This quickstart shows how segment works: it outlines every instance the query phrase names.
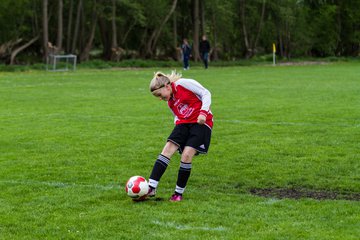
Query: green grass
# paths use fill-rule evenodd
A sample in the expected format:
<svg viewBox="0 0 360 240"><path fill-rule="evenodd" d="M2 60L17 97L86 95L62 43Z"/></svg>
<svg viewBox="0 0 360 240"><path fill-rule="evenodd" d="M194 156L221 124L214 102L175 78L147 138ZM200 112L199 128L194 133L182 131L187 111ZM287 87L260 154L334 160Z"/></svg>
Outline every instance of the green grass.
<svg viewBox="0 0 360 240"><path fill-rule="evenodd" d="M291 66L262 66L211 68L206 71L199 67L183 73L184 77L196 79L212 92L212 108L215 118L212 142L208 155L195 157L191 177L182 202L154 201L134 203L125 195L124 184L131 175L149 176L153 164L173 126L172 116L165 102L159 101L148 92L148 84L156 68L136 70L84 70L54 73L39 71L0 74L0 239L255 239L360 239L360 202L341 200L287 199L266 198L250 195L249 190L253 188L296 188L354 193L360 193L360 69L357 63L335 63L327 65ZM158 196L167 199L174 190L180 156L175 155L159 186ZM167 72L172 69L161 69Z"/></svg>

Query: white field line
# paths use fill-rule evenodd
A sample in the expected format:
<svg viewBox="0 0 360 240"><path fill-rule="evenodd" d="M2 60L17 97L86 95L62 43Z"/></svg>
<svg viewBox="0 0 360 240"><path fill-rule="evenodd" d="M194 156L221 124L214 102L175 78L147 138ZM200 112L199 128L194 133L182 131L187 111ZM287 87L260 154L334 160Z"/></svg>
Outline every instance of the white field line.
<svg viewBox="0 0 360 240"><path fill-rule="evenodd" d="M56 188L83 188L96 189L106 191L114 189L122 190L125 189L125 183L116 183L105 185L95 184L73 183L69 183L50 181L46 181L26 180L0 180L0 185L13 185L34 186L44 186ZM220 195L233 196L238 196L243 194L245 193L229 193L217 192L216 194ZM174 188L163 188L163 191L168 192L172 192ZM187 192L193 192L193 190L189 189L188 188Z"/></svg>
<svg viewBox="0 0 360 240"><path fill-rule="evenodd" d="M96 120L100 119L103 120L110 120L117 119L121 120L123 119L128 120L135 119L156 120L161 121L170 120L174 119L170 117L146 116L136 116L124 115L120 116L120 115L116 116L108 115L99 115L77 114L67 114L57 113L43 114L43 115L36 113L15 113L17 114L10 113L5 114L0 114L0 117L8 117L19 118L34 117L39 118L43 117L48 118L61 118L65 119L72 118L84 118ZM353 127L358 128L360 127L360 123L348 124L350 123L339 123L335 122L331 123L322 123L300 122L287 122L281 121L277 122L265 121L251 121L235 119L221 119L215 118L214 121L215 123L220 122L236 124L253 125L263 125L296 126L310 126L329 127L333 126L334 127Z"/></svg>
<svg viewBox="0 0 360 240"><path fill-rule="evenodd" d="M125 189L125 182L123 183L115 183L107 185L94 184L76 183L54 182L56 181L46 181L26 180L0 180L0 185L13 185L34 186L44 186L56 188L85 188L102 190L106 191L108 190L117 189L121 190ZM165 190L170 192L173 188L166 189Z"/></svg>
<svg viewBox="0 0 360 240"><path fill-rule="evenodd" d="M178 224L174 222L161 222L157 220L155 220L151 222L153 223L153 224L162 226L163 227L171 228L181 230L193 230L212 231L226 231L226 228L221 226L213 228L214 227L200 226L194 226L184 225Z"/></svg>
<svg viewBox="0 0 360 240"><path fill-rule="evenodd" d="M0 185L18 185L35 186L39 185L40 186L47 186L57 188L90 188L102 190L110 190L118 187L114 185L106 185L108 186L97 184L86 184L57 182L42 181L28 180L0 180Z"/></svg>
<svg viewBox="0 0 360 240"><path fill-rule="evenodd" d="M254 121L234 120L217 119L217 120L213 122L225 122L237 124L254 125L277 125L300 126L325 126L344 127L360 127L360 124L356 124L338 123L319 123L299 122L271 122L263 121L265 122Z"/></svg>
<svg viewBox="0 0 360 240"><path fill-rule="evenodd" d="M96 184L74 183L70 183L51 181L46 181L26 180L0 180L0 185L13 185L34 186L44 186L56 188L85 188L102 190L106 191L114 189L118 189L121 190L125 189L125 182L123 183L115 183L106 185ZM169 192L173 190L173 188L166 188L165 191L169 191ZM189 193L192 190L188 190Z"/></svg>

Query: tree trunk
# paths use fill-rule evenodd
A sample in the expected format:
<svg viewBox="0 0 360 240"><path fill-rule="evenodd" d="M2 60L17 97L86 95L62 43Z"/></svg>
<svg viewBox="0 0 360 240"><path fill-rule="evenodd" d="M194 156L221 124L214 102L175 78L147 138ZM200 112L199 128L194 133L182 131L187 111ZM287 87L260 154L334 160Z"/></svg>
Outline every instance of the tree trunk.
<svg viewBox="0 0 360 240"><path fill-rule="evenodd" d="M246 49L246 58L248 59L254 56L256 52L256 49L260 35L263 23L264 16L265 14L265 10L266 0L263 0L262 7L262 11L260 17L259 23L256 36L255 37L250 43L249 38L249 36L247 30L248 27L246 23L246 19L245 15L246 9L246 0L241 0L241 5L240 3L241 8L240 13L241 11L241 16L243 32L244 36L244 41Z"/></svg>
<svg viewBox="0 0 360 240"><path fill-rule="evenodd" d="M22 40L20 37L19 39L7 41L7 42L1 44L0 47L0 59L5 58L7 58L9 56L9 52L11 52L12 48L16 45L20 43Z"/></svg>
<svg viewBox="0 0 360 240"><path fill-rule="evenodd" d="M146 51L148 40L147 42L148 36L148 30L146 27L143 31L141 38L141 41L139 45L138 51L141 58L145 58L146 57L147 51Z"/></svg>
<svg viewBox="0 0 360 240"><path fill-rule="evenodd" d="M216 61L218 60L218 56L217 41L217 31L216 22L216 18L215 14L212 14L212 18L213 32L213 45L212 52L213 50L212 57L213 55L213 60Z"/></svg>
<svg viewBox="0 0 360 240"><path fill-rule="evenodd" d="M45 63L47 61L48 53L48 44L49 40L48 33L48 13L47 15L48 7L48 0L43 0L42 12L43 12L42 20L43 30L43 58Z"/></svg>
<svg viewBox="0 0 360 240"><path fill-rule="evenodd" d="M266 0L263 0L262 6L262 10L259 24L257 33L254 44L252 46L252 53L254 54L256 53L256 49L260 35L263 23L265 12Z"/></svg>
<svg viewBox="0 0 360 240"><path fill-rule="evenodd" d="M81 16L82 2L84 0L79 0L78 6L77 8L77 12L75 26L73 37L72 45L71 49L71 53L75 53L76 49L76 44L78 40L78 36Z"/></svg>
<svg viewBox="0 0 360 240"><path fill-rule="evenodd" d="M152 46L152 52L154 52L157 44L158 39L160 35L165 24L166 24L173 13L175 11L177 3L177 0L174 0L171 8L169 13L168 14L165 18L160 27L156 33Z"/></svg>
<svg viewBox="0 0 360 240"><path fill-rule="evenodd" d="M114 0L112 0L112 17L111 21L112 25L112 37L111 50L112 48L111 60L118 60L119 58L118 53L117 49L118 50L117 32L116 21L116 1Z"/></svg>
<svg viewBox="0 0 360 240"><path fill-rule="evenodd" d="M165 24L166 24L170 17L173 13L175 9L177 4L177 0L173 0L173 2L171 8L169 12L163 20L159 27L153 31L153 33L150 38L146 47L147 51L146 51L149 56L153 57L156 47L158 39Z"/></svg>
<svg viewBox="0 0 360 240"><path fill-rule="evenodd" d="M92 22L90 34L88 41L80 56L80 61L85 61L89 60L89 54L93 44L94 36L95 38L95 33L97 22L97 21L96 2L95 0L92 16Z"/></svg>
<svg viewBox="0 0 360 240"><path fill-rule="evenodd" d="M113 48L117 48L118 46L117 36L116 19L116 1L114 0L112 0L112 22L111 20L112 24L112 46Z"/></svg>
<svg viewBox="0 0 360 240"><path fill-rule="evenodd" d="M69 53L71 52L71 44L70 46L72 37L71 34L72 27L73 11L73 0L70 0L69 14L69 18L67 30L67 35L66 48L66 52Z"/></svg>
<svg viewBox="0 0 360 240"><path fill-rule="evenodd" d="M10 59L10 65L13 65L15 61L15 58L17 54L31 45L40 38L38 37L40 36L37 36L35 37L28 42L14 50L15 51L12 51Z"/></svg>
<svg viewBox="0 0 360 240"><path fill-rule="evenodd" d="M286 55L288 60L289 60L291 56L290 51L291 53L291 36L290 31L287 31L288 34L287 39L287 53Z"/></svg>
<svg viewBox="0 0 360 240"><path fill-rule="evenodd" d="M284 57L284 51L283 40L281 30L279 32L279 44L280 56L283 57Z"/></svg>
<svg viewBox="0 0 360 240"><path fill-rule="evenodd" d="M249 44L247 29L246 23L245 12L245 5L246 1L245 0L241 0L240 8L242 27L244 38L244 42L246 50L246 54L245 55L247 59L251 57L250 56L253 54L251 52L252 50Z"/></svg>
<svg viewBox="0 0 360 240"><path fill-rule="evenodd" d="M202 35L206 35L206 29L205 14L205 2L204 0L200 0L200 7L201 23L201 31Z"/></svg>
<svg viewBox="0 0 360 240"><path fill-rule="evenodd" d="M128 28L126 32L123 36L121 41L120 46L123 46L126 42L128 36L131 31L133 30L137 23L136 19Z"/></svg>
<svg viewBox="0 0 360 240"><path fill-rule="evenodd" d="M40 30L38 29L40 29L38 20L42 18L39 18L38 15L38 11L37 4L39 3L33 2L31 11L33 12L32 19L32 31L34 34L34 36L37 32L37 34L42 31Z"/></svg>
<svg viewBox="0 0 360 240"><path fill-rule="evenodd" d="M177 24L177 19L176 12L173 16L173 52L174 50L173 55L174 60L180 61L181 59L181 54L179 50L178 41Z"/></svg>
<svg viewBox="0 0 360 240"><path fill-rule="evenodd" d="M63 0L58 0L58 26L57 39L56 43L57 49L57 53L62 51L62 47L63 33Z"/></svg>
<svg viewBox="0 0 360 240"><path fill-rule="evenodd" d="M111 43L110 34L108 30L107 25L105 21L103 16L99 14L98 18L99 30L102 44L103 48L103 58L106 60L110 60L111 58Z"/></svg>
<svg viewBox="0 0 360 240"><path fill-rule="evenodd" d="M84 10L84 5L86 4L82 4L80 16L80 33L78 39L78 51L77 51L79 55L82 53L85 47L86 43L86 27L85 29L86 21L86 16Z"/></svg>
<svg viewBox="0 0 360 240"><path fill-rule="evenodd" d="M199 0L194 0L193 4L193 17L194 21L193 36L193 46L194 60L196 63L199 59L200 61L199 46L199 27L200 23L199 16Z"/></svg>

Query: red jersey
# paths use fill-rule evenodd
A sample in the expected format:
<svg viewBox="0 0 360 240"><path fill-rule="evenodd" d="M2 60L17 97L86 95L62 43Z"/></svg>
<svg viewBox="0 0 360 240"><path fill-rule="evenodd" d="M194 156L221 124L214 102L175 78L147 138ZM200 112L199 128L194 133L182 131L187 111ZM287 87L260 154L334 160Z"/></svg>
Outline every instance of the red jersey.
<svg viewBox="0 0 360 240"><path fill-rule="evenodd" d="M200 114L204 115L206 118L205 126L206 125L211 129L213 126L213 117L212 113L210 109L211 101L211 96L210 92L199 83L192 79L187 79L181 78L176 81L171 83L172 91L172 98L168 101L168 105L171 110L175 116L175 124L190 123L197 123L197 119Z"/></svg>

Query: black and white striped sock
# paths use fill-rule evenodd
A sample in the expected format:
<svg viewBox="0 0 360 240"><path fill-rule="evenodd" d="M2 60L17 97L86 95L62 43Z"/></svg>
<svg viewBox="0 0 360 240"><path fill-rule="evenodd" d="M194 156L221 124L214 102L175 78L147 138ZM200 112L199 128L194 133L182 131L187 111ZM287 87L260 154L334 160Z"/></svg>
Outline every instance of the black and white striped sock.
<svg viewBox="0 0 360 240"><path fill-rule="evenodd" d="M160 154L157 159L155 163L151 174L149 180L149 186L154 189L156 189L158 184L168 165L170 161L170 159L165 156L161 154Z"/></svg>
<svg viewBox="0 0 360 240"><path fill-rule="evenodd" d="M190 176L192 165L191 163L187 163L181 162L180 165L176 187L175 192L177 194L182 195L184 191L188 180Z"/></svg>

